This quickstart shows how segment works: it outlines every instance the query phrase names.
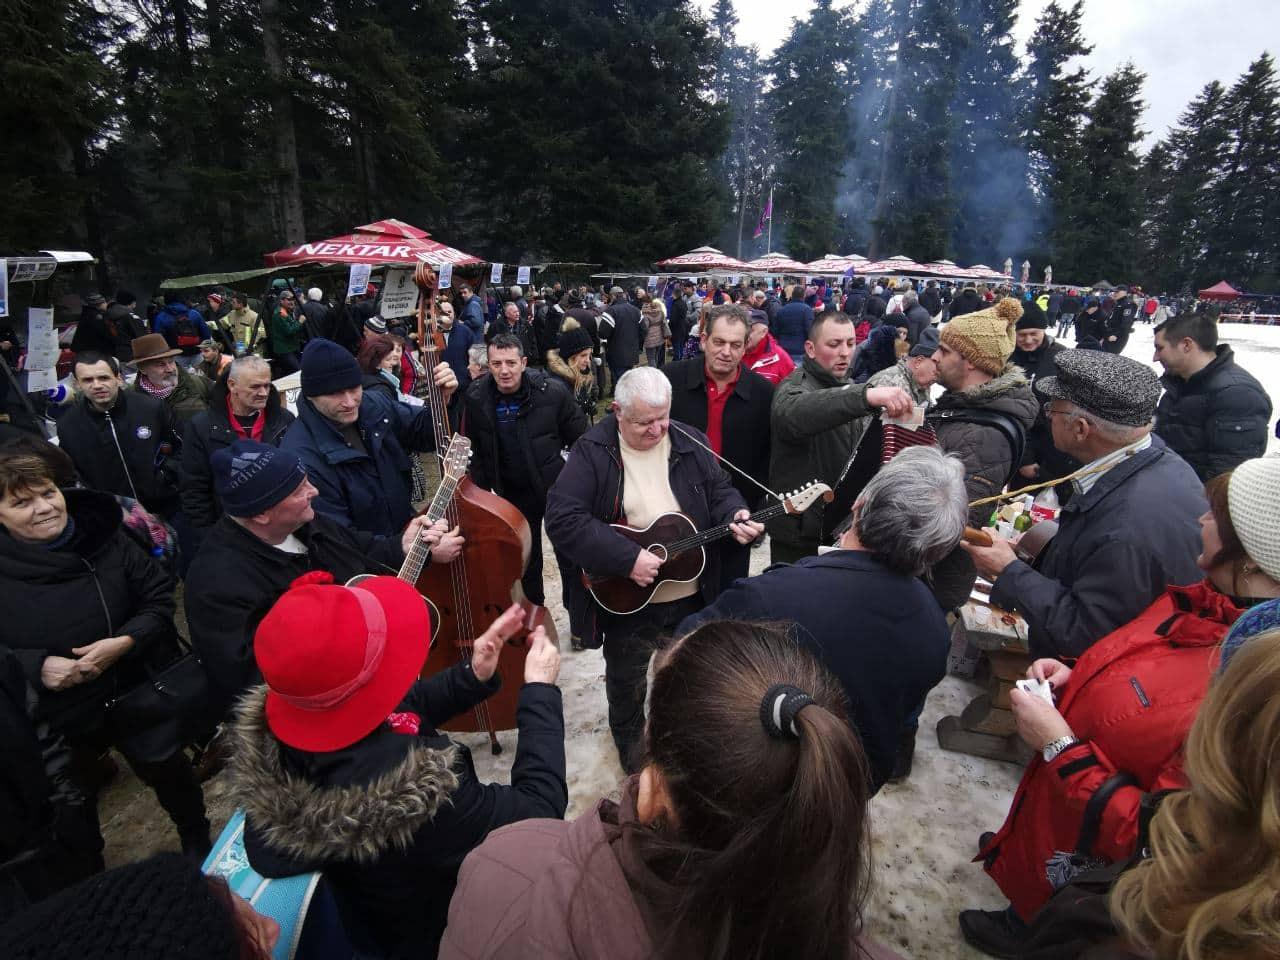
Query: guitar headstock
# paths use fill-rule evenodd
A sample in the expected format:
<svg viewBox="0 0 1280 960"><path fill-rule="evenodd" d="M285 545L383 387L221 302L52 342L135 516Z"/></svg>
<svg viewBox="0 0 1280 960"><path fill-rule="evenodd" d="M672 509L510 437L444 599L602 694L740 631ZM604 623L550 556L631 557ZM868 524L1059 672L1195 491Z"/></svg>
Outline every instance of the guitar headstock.
<svg viewBox="0 0 1280 960"><path fill-rule="evenodd" d="M834 493L828 485L815 481L796 491L782 496L784 506L788 514L800 514L820 498L826 502L831 502L834 498Z"/></svg>
<svg viewBox="0 0 1280 960"><path fill-rule="evenodd" d="M472 447L470 439L460 434L454 434L444 455L442 470L445 479L453 481L459 481L466 475L469 463L472 456Z"/></svg>

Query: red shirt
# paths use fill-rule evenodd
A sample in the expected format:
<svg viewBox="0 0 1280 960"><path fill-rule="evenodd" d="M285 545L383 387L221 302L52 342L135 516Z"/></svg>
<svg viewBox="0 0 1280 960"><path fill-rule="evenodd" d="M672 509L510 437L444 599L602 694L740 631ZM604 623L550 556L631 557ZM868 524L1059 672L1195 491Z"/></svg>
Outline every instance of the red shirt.
<svg viewBox="0 0 1280 960"><path fill-rule="evenodd" d="M705 386L707 397L707 427L706 432L712 449L718 454L722 454L722 423L725 405L740 375L741 367L735 372L733 380L728 383L722 391L718 390L715 381L708 375L705 379Z"/></svg>

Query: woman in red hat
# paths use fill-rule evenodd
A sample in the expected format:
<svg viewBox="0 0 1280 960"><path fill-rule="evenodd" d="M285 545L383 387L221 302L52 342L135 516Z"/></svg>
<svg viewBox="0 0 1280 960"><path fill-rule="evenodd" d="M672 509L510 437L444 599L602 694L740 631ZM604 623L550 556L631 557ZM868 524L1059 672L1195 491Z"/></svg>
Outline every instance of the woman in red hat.
<svg viewBox="0 0 1280 960"><path fill-rule="evenodd" d="M299 578L264 617L255 634L254 652L265 683L244 697L235 724L229 789L246 816L245 847L253 868L269 878L320 870L330 879L348 935L362 957L435 957L461 861L495 827L529 818L562 818L567 804L562 703L558 687L559 653L541 627L532 635L518 713L519 737L510 786L479 783L467 748L453 743L435 727L478 703L497 690L496 666L501 645L522 628L523 612L514 605L477 639L471 660L422 681L417 678L429 650L430 624L426 605L413 586L394 577L374 577L354 587L336 586L326 573Z"/></svg>

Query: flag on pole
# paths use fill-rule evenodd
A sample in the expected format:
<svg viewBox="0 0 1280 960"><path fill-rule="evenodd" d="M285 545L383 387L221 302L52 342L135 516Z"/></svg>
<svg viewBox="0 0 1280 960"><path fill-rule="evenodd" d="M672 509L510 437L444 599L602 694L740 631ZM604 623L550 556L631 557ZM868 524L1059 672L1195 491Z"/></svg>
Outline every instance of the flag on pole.
<svg viewBox="0 0 1280 960"><path fill-rule="evenodd" d="M757 226L753 235L753 239L758 239L765 233L765 225L767 221L771 221L772 211L772 190L770 196L765 205L760 216Z"/></svg>

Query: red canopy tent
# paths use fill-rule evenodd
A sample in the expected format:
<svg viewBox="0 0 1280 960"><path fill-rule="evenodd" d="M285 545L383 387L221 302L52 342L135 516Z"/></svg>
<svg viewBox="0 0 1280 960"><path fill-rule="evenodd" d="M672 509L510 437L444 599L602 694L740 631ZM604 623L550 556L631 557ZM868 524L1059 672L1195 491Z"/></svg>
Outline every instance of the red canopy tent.
<svg viewBox="0 0 1280 960"><path fill-rule="evenodd" d="M747 264L728 255L713 247L703 246L679 256L656 262L657 267L672 270L686 270L751 272Z"/></svg>
<svg viewBox="0 0 1280 960"><path fill-rule="evenodd" d="M479 258L431 239L428 233L396 219L387 219L358 227L350 234L289 247L264 255L265 265L274 267L307 264L332 264L337 263L416 267L421 261L437 268L448 262L455 267L479 265L486 262Z"/></svg>
<svg viewBox="0 0 1280 960"><path fill-rule="evenodd" d="M1242 296L1241 292L1237 290L1224 280L1213 286L1199 291L1197 295L1200 299L1228 301L1236 299Z"/></svg>

